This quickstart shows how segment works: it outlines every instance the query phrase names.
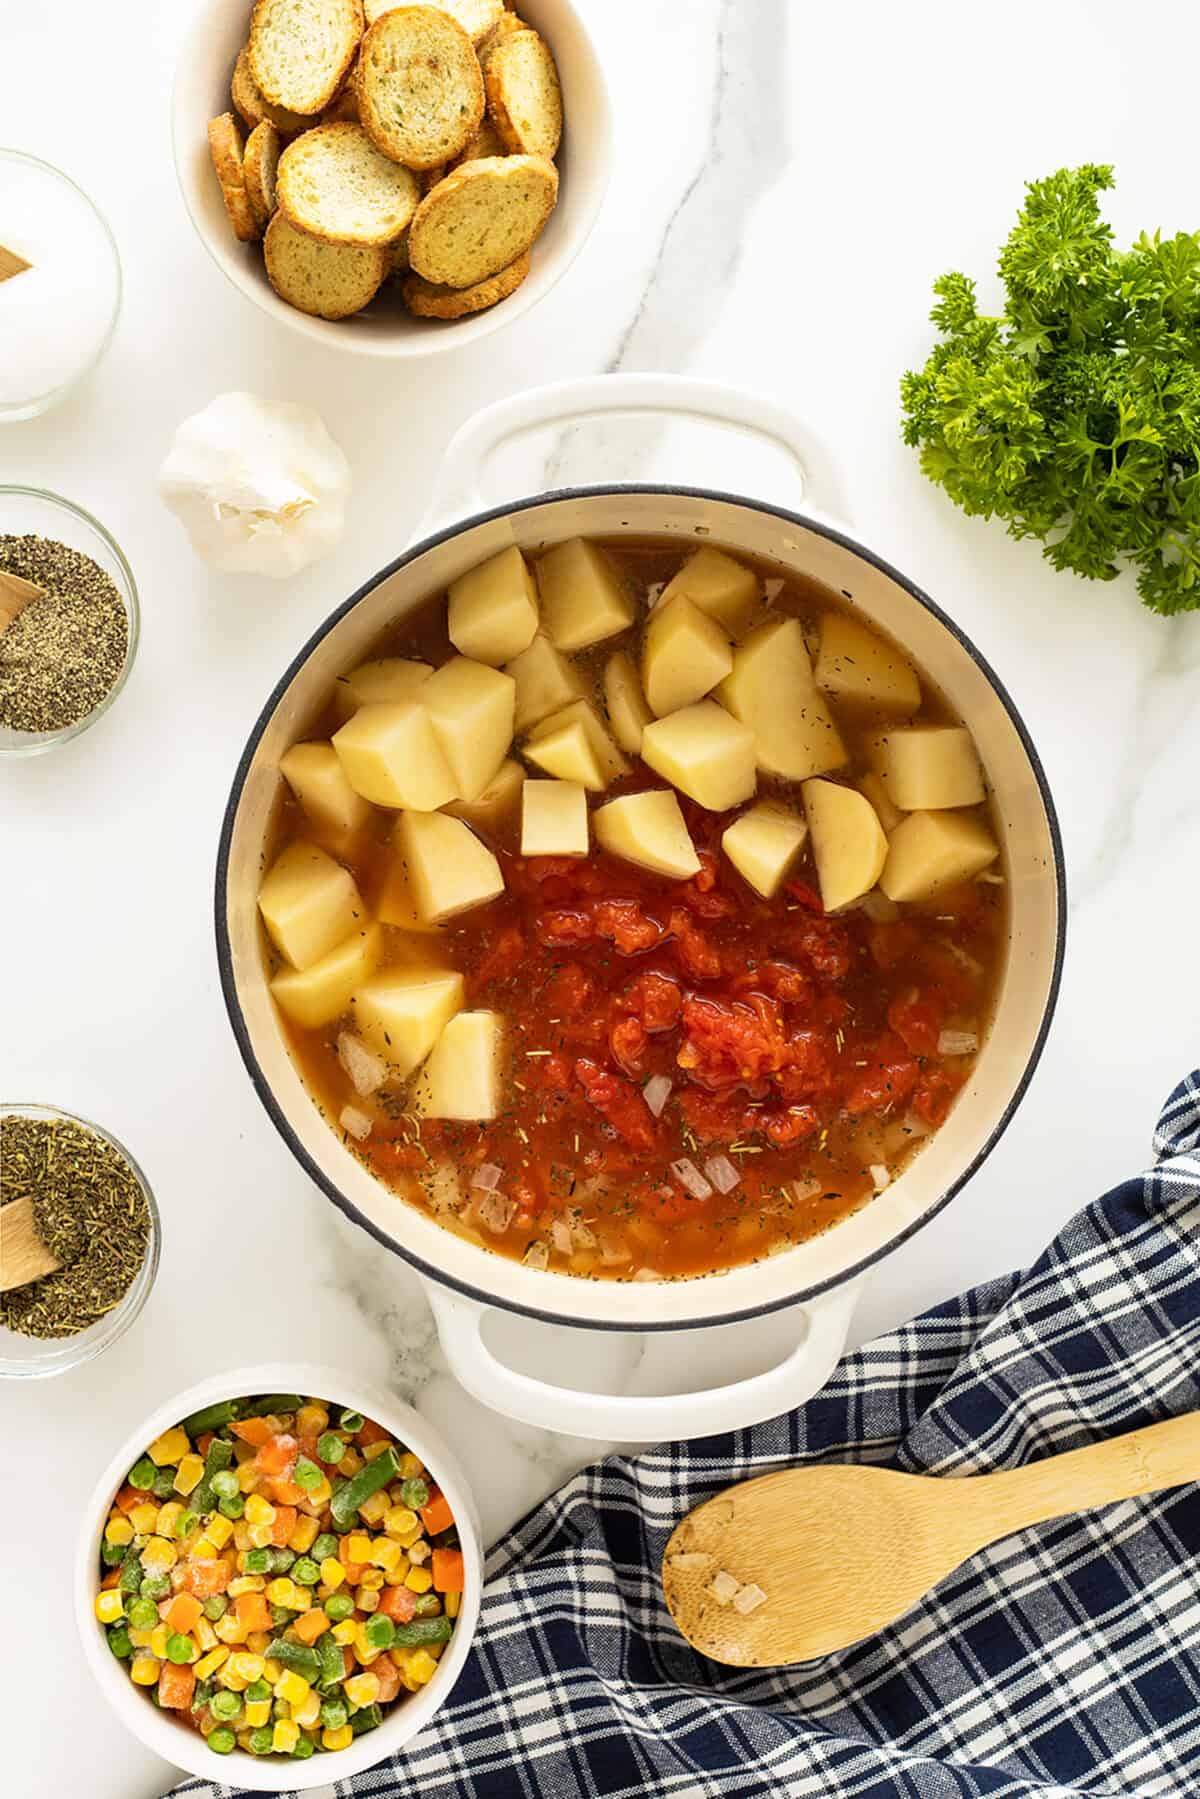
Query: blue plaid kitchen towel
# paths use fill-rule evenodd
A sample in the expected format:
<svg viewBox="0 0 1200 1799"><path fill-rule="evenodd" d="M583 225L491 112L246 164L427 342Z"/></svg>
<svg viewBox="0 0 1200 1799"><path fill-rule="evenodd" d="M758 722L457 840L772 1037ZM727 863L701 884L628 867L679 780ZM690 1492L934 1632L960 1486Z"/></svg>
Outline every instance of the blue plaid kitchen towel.
<svg viewBox="0 0 1200 1799"><path fill-rule="evenodd" d="M953 1477L1014 1466L1200 1406L1200 1071L1167 1101L1155 1138L1155 1166L1076 1216L1028 1273L993 1281L848 1356L823 1392L798 1412L744 1432L608 1460L583 1472L493 1548L478 1644L450 1701L421 1738L389 1763L327 1790L338 1799L620 1799L650 1794L679 1799L1007 1799L1200 1794L1200 1493L1192 1487L1031 1529L977 1556L891 1629L841 1654L779 1672L726 1670L695 1656L672 1628L656 1571L670 1530L686 1510L736 1479L807 1461L864 1461ZM192 1780L175 1790L191 1799L225 1799L242 1789Z"/></svg>

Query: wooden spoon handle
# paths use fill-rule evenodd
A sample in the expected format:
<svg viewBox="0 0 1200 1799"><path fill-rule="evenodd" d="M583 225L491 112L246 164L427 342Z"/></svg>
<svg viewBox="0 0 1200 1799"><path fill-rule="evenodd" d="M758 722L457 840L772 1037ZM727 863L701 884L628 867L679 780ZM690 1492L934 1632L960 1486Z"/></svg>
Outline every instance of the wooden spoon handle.
<svg viewBox="0 0 1200 1799"><path fill-rule="evenodd" d="M978 1547L1039 1522L1200 1480L1200 1413L1191 1413L1013 1470L962 1481L963 1494L970 1494L976 1522L988 1532L978 1539Z"/></svg>
<svg viewBox="0 0 1200 1799"><path fill-rule="evenodd" d="M30 1197L24 1197L0 1207L0 1292L25 1285L57 1269L59 1265L57 1258L49 1251L37 1231Z"/></svg>
<svg viewBox="0 0 1200 1799"><path fill-rule="evenodd" d="M0 569L0 633L4 630L21 611L32 601L42 596L42 588L20 577Z"/></svg>

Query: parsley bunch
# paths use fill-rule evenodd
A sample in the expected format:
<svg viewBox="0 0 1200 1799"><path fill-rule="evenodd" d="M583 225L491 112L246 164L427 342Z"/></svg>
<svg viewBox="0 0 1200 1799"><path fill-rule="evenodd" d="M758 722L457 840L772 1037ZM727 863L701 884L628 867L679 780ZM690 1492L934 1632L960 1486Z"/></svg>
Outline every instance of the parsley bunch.
<svg viewBox="0 0 1200 1799"><path fill-rule="evenodd" d="M1128 252L1114 249L1111 230L1100 217L1098 195L1114 184L1110 166L1089 165L1028 184L1026 201L998 263L1008 299L1003 317L980 316L973 281L957 272L937 280L932 318L942 336L922 371L906 373L901 384L905 441L921 450L921 467L968 513L1006 518L1010 535L1040 539L1053 566L1107 581L1132 564L1145 605L1167 615L1200 608L1200 234L1142 235Z"/></svg>

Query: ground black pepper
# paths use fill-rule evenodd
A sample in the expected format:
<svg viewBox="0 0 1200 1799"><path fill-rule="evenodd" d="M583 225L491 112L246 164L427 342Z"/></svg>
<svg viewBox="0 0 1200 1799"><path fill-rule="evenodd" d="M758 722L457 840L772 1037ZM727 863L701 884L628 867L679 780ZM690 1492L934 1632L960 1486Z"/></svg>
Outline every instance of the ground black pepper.
<svg viewBox="0 0 1200 1799"><path fill-rule="evenodd" d="M110 1143L71 1119L29 1118L13 1114L0 1118L0 1207L30 1196L39 1235L62 1265L55 1272L25 1286L0 1294L0 1324L24 1335L42 1339L68 1337L88 1328L120 1302L142 1265L148 1247L151 1223L145 1195L133 1169Z"/></svg>
<svg viewBox="0 0 1200 1799"><path fill-rule="evenodd" d="M87 555L57 541L33 536L0 535L0 569L32 582L44 590L0 634L0 727L35 733L57 732L83 719L101 703L121 674L128 648L128 618L119 590L105 571Z"/></svg>

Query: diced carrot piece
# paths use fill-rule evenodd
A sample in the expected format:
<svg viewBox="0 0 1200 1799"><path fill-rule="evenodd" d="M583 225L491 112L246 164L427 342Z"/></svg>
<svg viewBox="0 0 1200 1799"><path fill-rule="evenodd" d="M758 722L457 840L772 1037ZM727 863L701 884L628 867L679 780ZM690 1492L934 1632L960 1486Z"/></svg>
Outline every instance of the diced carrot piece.
<svg viewBox="0 0 1200 1799"><path fill-rule="evenodd" d="M232 1433L245 1442L258 1448L266 1444L272 1434L270 1426L264 1418L258 1417L231 1423L230 1428Z"/></svg>
<svg viewBox="0 0 1200 1799"><path fill-rule="evenodd" d="M261 1473L268 1476L287 1476L295 1465L297 1450L296 1439L288 1434L275 1434L259 1447L255 1460L255 1467Z"/></svg>
<svg viewBox="0 0 1200 1799"><path fill-rule="evenodd" d="M443 1494L437 1491L424 1507L420 1508L420 1517L427 1533L431 1536L439 1534L453 1526L454 1520L450 1507Z"/></svg>
<svg viewBox="0 0 1200 1799"><path fill-rule="evenodd" d="M170 1602L165 1615L165 1620L173 1631L183 1634L189 1634L203 1612L202 1604L194 1595L180 1591Z"/></svg>
<svg viewBox="0 0 1200 1799"><path fill-rule="evenodd" d="M328 1618L321 1606L315 1606L295 1619L291 1627L293 1633L301 1642L311 1645L330 1627Z"/></svg>
<svg viewBox="0 0 1200 1799"><path fill-rule="evenodd" d="M460 1549L434 1548L432 1555L432 1575L434 1589L443 1593L462 1592L464 1587L464 1560Z"/></svg>
<svg viewBox="0 0 1200 1799"><path fill-rule="evenodd" d="M239 1627L247 1632L271 1629L271 1615L269 1606L261 1593L255 1592L240 1593L235 1600L235 1608Z"/></svg>
<svg viewBox="0 0 1200 1799"><path fill-rule="evenodd" d="M207 1452L214 1439L214 1432L203 1432L196 1440L194 1446L196 1453L203 1458L207 1456Z"/></svg>
<svg viewBox="0 0 1200 1799"><path fill-rule="evenodd" d="M306 1499L305 1492L291 1480L281 1477L268 1480L267 1488L272 1501L278 1505L297 1506Z"/></svg>
<svg viewBox="0 0 1200 1799"><path fill-rule="evenodd" d="M404 1586L390 1586L383 1588L380 1592L378 1612L396 1622L406 1623L415 1616L417 1594Z"/></svg>
<svg viewBox="0 0 1200 1799"><path fill-rule="evenodd" d="M120 1567L115 1567L106 1573L101 1582L101 1589L110 1589L118 1584L120 1576Z"/></svg>
<svg viewBox="0 0 1200 1799"><path fill-rule="evenodd" d="M365 1572L367 1572L368 1564L350 1563L343 1563L343 1570L346 1584L350 1586L356 1586L360 1583Z"/></svg>
<svg viewBox="0 0 1200 1799"><path fill-rule="evenodd" d="M352 1649L348 1646L343 1646L343 1664L345 1677L352 1674L356 1664L356 1658Z"/></svg>
<svg viewBox="0 0 1200 1799"><path fill-rule="evenodd" d="M379 1442L391 1440L391 1433L387 1431L370 1419L365 1419L363 1427L356 1433L354 1440L361 1448Z"/></svg>
<svg viewBox="0 0 1200 1799"><path fill-rule="evenodd" d="M338 1542L338 1558L346 1567L352 1563L349 1551L350 1534L341 1535Z"/></svg>
<svg viewBox="0 0 1200 1799"><path fill-rule="evenodd" d="M139 1491L130 1486L126 1485L119 1490L116 1496L115 1505L123 1514L127 1514L148 1498L147 1494Z"/></svg>
<svg viewBox="0 0 1200 1799"><path fill-rule="evenodd" d="M185 1710L190 1707L195 1687L195 1675L192 1667L165 1661L160 1670L157 1687L158 1698L160 1706L167 1709Z"/></svg>
<svg viewBox="0 0 1200 1799"><path fill-rule="evenodd" d="M387 1704L395 1699L400 1689L400 1678L399 1671L388 1656L382 1656L372 1664L371 1671L375 1673L380 1685L376 1702L382 1705Z"/></svg>
<svg viewBox="0 0 1200 1799"><path fill-rule="evenodd" d="M279 1505L276 1510L271 1532L271 1541L273 1546L282 1548L286 1546L297 1521L298 1513L295 1505Z"/></svg>
<svg viewBox="0 0 1200 1799"><path fill-rule="evenodd" d="M302 1434L297 1437L298 1453L319 1464L317 1449L319 1437L315 1432L311 1434Z"/></svg>
<svg viewBox="0 0 1200 1799"><path fill-rule="evenodd" d="M224 1592L231 1579L230 1565L224 1560L219 1558L190 1561L183 1569L180 1582L181 1590L201 1599Z"/></svg>

